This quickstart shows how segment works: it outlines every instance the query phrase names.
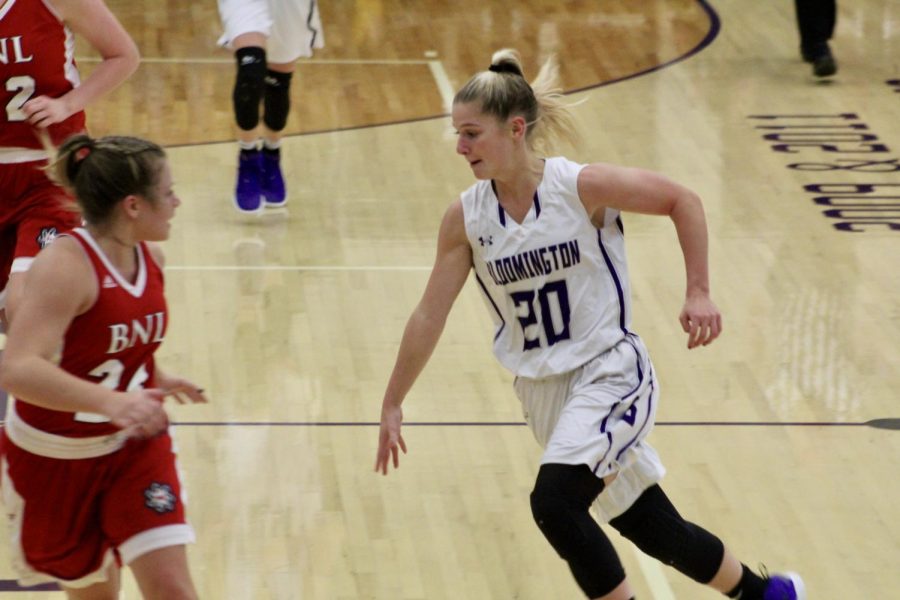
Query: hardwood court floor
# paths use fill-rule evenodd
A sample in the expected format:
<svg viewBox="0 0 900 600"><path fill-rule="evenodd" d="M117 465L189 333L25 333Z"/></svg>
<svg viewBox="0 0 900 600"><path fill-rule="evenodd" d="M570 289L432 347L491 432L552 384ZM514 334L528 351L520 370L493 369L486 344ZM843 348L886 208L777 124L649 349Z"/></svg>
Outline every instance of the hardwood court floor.
<svg viewBox="0 0 900 600"><path fill-rule="evenodd" d="M834 47L842 70L831 82L815 82L800 59L790 2L698 1L336 2L322 5L327 48L299 66L284 164L290 195L289 209L254 218L239 217L230 206L236 153L232 138L229 98L233 67L227 54L213 48L218 29L213 3L145 2L110 2L140 45L145 61L132 81L89 113L94 131L143 134L168 144L182 204L167 249L171 326L160 362L203 383L214 402L208 406L172 407L197 543L189 549L193 574L204 599L437 600L446 598L543 600L581 597L568 572L533 524L527 501L540 456L510 388L512 378L492 360L490 319L474 286L464 289L434 356L404 406L409 454L387 479L372 474L380 401L405 322L426 283L442 211L473 179L455 154L448 120L442 116L444 99L501 46L519 47L531 74L551 51L560 56L566 90L595 87L572 95L585 137L583 148L565 151L571 158L629 164L661 171L699 192L708 212L713 295L725 315L725 334L709 348L688 352L677 319L683 293L683 268L672 226L665 218L625 217L634 299L634 326L651 350L663 388L658 427L651 436L670 472L663 485L683 514L717 532L746 563L802 572L813 600L889 600L900 597L900 526L897 518L899 433L863 425L874 418L897 418L900 346L900 234L884 224L900 221L900 172L900 92L886 81L900 78L900 6L894 0L843 1ZM641 600L710 600L721 597L640 556L613 532L612 537ZM0 548L0 579L12 579L7 550ZM602 86L686 55L699 52L654 72ZM10 598L59 597L58 593L8 592ZM810 145L775 150L782 143L832 144L838 152ZM821 115L817 117L761 119L760 115ZM138 597L127 577L123 596Z"/></svg>
<svg viewBox="0 0 900 600"><path fill-rule="evenodd" d="M455 91L478 69L486 68L493 50L515 45L531 65L566 46L573 49L562 66L564 85L570 90L628 76L681 56L698 44L709 28L705 11L696 0L653 1L638 10L621 1L594 2L542 0L522 2L434 1L407 3L376 0L322 2L326 47L300 66L294 86L293 114L286 130L291 133L326 131L435 116L444 113L444 102L434 78L444 79ZM91 126L97 131L147 131L166 144L199 143L233 139L233 116L229 102L235 69L231 53L214 45L220 32L215 3L167 3L139 0L110 3L143 52L144 62L135 76L91 113ZM79 48L87 71L97 56L83 44Z"/></svg>

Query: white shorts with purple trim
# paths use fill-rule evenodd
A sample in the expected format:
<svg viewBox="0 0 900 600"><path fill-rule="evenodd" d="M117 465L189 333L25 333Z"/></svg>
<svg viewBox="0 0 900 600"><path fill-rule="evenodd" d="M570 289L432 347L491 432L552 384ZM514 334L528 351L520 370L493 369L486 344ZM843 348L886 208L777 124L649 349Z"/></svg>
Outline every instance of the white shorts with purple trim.
<svg viewBox="0 0 900 600"><path fill-rule="evenodd" d="M267 39L267 61L271 63L284 64L291 63L299 58L312 57L314 49L324 48L324 35L317 0L217 0L224 32L218 41L219 45L230 48L234 39L243 34L253 32L263 34Z"/></svg>
<svg viewBox="0 0 900 600"><path fill-rule="evenodd" d="M659 388L647 350L638 336L629 334L615 346L577 369L560 375L539 379L517 378L513 387L522 404L525 419L544 451L541 464L587 464L597 476L601 478L616 473L617 477L600 495L595 506L602 520L607 521L623 513L649 487L661 480L665 471L657 453L645 440L653 426L658 402Z"/></svg>

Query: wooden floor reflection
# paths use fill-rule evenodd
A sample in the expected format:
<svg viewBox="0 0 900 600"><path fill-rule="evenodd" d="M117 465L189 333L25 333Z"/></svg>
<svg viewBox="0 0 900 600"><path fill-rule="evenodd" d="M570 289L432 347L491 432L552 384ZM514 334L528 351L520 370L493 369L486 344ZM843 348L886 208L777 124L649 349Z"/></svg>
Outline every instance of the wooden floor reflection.
<svg viewBox="0 0 900 600"><path fill-rule="evenodd" d="M571 576L532 522L528 498L540 455L511 390L511 378L491 357L491 322L474 285L464 289L434 356L404 407L409 455L388 479L372 474L381 397L405 323L427 280L444 207L473 181L466 164L455 156L445 97L504 45L519 48L531 75L550 52L559 54L585 140L583 147L565 151L578 161L607 161L656 169L698 191L709 218L713 295L725 315L725 335L709 348L688 352L677 319L683 296L683 267L671 223L662 218L625 216L637 330L648 343L662 384L660 424L651 436L670 472L663 484L684 515L718 533L746 563L802 572L814 600L889 599L900 589L900 526L895 505L900 434L866 426L871 419L896 418L900 341L900 230L900 170L900 93L887 81L900 79L900 6L892 0L843 2L834 46L841 70L831 82L816 81L800 58L791 4L721 0L456 2L364 0L322 3L327 48L299 66L283 157L290 198L287 209L247 219L230 205L236 158L230 105L233 59L215 46L219 28L214 3L109 1L136 40L145 60L135 77L88 115L94 133L123 132L151 137L167 145L182 202L166 252L171 324L160 362L203 383L213 401L209 406L171 407L198 542L188 552L201 597L215 599L408 600L581 598ZM629 544L611 533L640 599L719 599L667 567L641 560ZM6 547L0 548L0 579L12 579ZM44 593L8 592L9 598L59 597ZM79 51L86 71L96 64L85 48ZM885 145L886 152L865 152L868 143ZM139 597L129 578L123 597Z"/></svg>

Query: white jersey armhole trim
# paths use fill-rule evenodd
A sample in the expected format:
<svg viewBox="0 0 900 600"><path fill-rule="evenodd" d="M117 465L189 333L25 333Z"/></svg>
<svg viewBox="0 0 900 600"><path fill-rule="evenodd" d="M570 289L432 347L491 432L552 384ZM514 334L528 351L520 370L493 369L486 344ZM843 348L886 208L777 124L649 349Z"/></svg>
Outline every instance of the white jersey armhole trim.
<svg viewBox="0 0 900 600"><path fill-rule="evenodd" d="M0 7L0 19L3 19L5 16L11 9L16 2L16 0L8 0L4 6ZM55 15L55 10L54 13Z"/></svg>
<svg viewBox="0 0 900 600"><path fill-rule="evenodd" d="M590 164L586 163L580 163L567 159L564 157L556 157L563 161L577 166L574 173L574 178L572 184L571 193L577 198L580 211L592 225L596 226L591 219L583 200L580 195L578 188L578 179L581 173ZM606 223L608 207L604 207L603 223ZM564 181L558 177L559 181L559 185L563 185ZM565 168L570 168L568 164ZM558 169L555 174L559 172Z"/></svg>
<svg viewBox="0 0 900 600"><path fill-rule="evenodd" d="M14 259L10 268L10 273L20 273L25 272L29 270L33 262L35 257L19 257Z"/></svg>
<svg viewBox="0 0 900 600"><path fill-rule="evenodd" d="M46 160L50 157L45 150L41 150L28 148L12 147L0 148L0 164L16 164ZM2 14L0 14L0 19L2 19Z"/></svg>

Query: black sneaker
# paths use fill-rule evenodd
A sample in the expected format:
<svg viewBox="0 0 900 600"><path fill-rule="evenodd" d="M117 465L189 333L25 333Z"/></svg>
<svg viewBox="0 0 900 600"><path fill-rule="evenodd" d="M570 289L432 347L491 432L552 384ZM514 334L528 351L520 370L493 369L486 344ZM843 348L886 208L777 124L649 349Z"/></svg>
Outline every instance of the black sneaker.
<svg viewBox="0 0 900 600"><path fill-rule="evenodd" d="M813 74L817 77L828 77L834 75L837 71L837 64L832 54L830 52L820 55L812 60Z"/></svg>
<svg viewBox="0 0 900 600"><path fill-rule="evenodd" d="M801 45L800 52L804 61L812 64L813 69L813 74L818 77L826 77L834 75L837 71L837 64L835 59L831 52L829 45L826 42L817 44L811 47L805 47Z"/></svg>
<svg viewBox="0 0 900 600"><path fill-rule="evenodd" d="M801 46L800 49L801 56L804 62L811 63L814 61L814 55L812 51L808 50Z"/></svg>

